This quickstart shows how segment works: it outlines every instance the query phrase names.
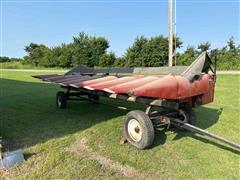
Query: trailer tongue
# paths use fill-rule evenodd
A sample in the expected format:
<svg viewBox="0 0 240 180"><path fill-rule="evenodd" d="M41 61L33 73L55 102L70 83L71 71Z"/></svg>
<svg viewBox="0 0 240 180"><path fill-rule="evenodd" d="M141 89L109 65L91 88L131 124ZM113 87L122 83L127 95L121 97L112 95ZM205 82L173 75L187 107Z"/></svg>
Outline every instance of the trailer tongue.
<svg viewBox="0 0 240 180"><path fill-rule="evenodd" d="M192 132L197 133L204 136L208 136L208 137L212 138L229 145L236 148L240 149L240 144L235 143L231 141L225 139L217 135L215 135L212 133L206 131L202 129L187 123L183 123L181 120L177 119L172 119L172 124L177 125L177 124L180 125L181 128L188 130Z"/></svg>
<svg viewBox="0 0 240 180"><path fill-rule="evenodd" d="M137 110L131 111L125 116L124 131L124 138L133 145L140 149L147 148L151 146L154 140L154 127L169 125L171 124L176 127L189 130L202 135L206 135L236 148L240 149L240 145L229 141L194 126L196 120L193 109L198 106L213 102L214 93L216 78L216 69L207 53L203 52L188 68L181 67L161 68L123 68L101 69L96 69L83 66L79 66L71 70L64 75L53 75L33 76L37 78L53 83L58 84L63 88L67 90L66 92L61 91L56 94L56 104L58 108L66 108L68 100L81 100L87 97L92 102L99 102L99 97L105 97L113 99L119 99L131 102L140 103L146 105L147 107L145 112ZM152 107L163 107L157 112L153 112ZM171 75L160 76L161 71ZM178 74L183 70L181 75L174 75L178 70ZM126 76L125 73L132 73L132 76ZM159 75L153 76L154 72ZM146 74L151 74L151 76L146 76ZM139 75L139 73L144 75Z"/></svg>

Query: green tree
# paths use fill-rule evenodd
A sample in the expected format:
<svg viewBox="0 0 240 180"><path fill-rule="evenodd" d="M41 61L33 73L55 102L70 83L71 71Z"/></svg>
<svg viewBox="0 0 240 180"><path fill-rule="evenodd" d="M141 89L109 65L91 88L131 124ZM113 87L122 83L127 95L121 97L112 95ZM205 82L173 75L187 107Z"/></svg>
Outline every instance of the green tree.
<svg viewBox="0 0 240 180"><path fill-rule="evenodd" d="M72 44L67 44L69 45L63 44L62 44L60 48L60 53L58 57L59 65L61 67L72 67L72 63L73 51Z"/></svg>
<svg viewBox="0 0 240 180"><path fill-rule="evenodd" d="M100 56L99 66L102 67L113 67L114 64L116 60L117 59L115 54L112 52L108 53L106 53Z"/></svg>
<svg viewBox="0 0 240 180"><path fill-rule="evenodd" d="M116 67L125 67L126 65L126 59L125 59L122 57L117 57L115 61L113 66Z"/></svg>
<svg viewBox="0 0 240 180"><path fill-rule="evenodd" d="M124 56L126 63L125 67L144 67L162 66L167 65L168 59L168 38L161 35L162 36L151 37L153 38L148 39L142 36L136 38L132 46L127 49L127 51ZM180 47L182 43L181 42L179 38L177 38L177 47ZM174 46L173 49L175 49Z"/></svg>
<svg viewBox="0 0 240 180"><path fill-rule="evenodd" d="M126 52L124 57L125 61L126 62L125 67L129 67L144 66L144 50L147 42L148 42L147 38L140 36L135 39L135 41L132 46L128 48Z"/></svg>
<svg viewBox="0 0 240 180"><path fill-rule="evenodd" d="M100 57L106 53L107 48L109 48L109 44L107 40L105 38L101 37L91 37L90 40L90 57L88 62L88 66L93 67L93 66L97 66L99 65Z"/></svg>
<svg viewBox="0 0 240 180"><path fill-rule="evenodd" d="M41 65L48 66L48 64L50 64L51 59L50 61L51 50L49 48L42 44L39 45L34 43L29 43L31 44L27 46L26 45L25 50L28 54L28 55L24 57L24 61L29 64L31 64L35 66Z"/></svg>
<svg viewBox="0 0 240 180"><path fill-rule="evenodd" d="M63 44L50 48L42 44L31 43L24 48L27 54L22 62L26 64L31 64L35 66L54 67L68 67L68 68L82 64L93 67L93 66L112 67L141 67L163 66L167 65L168 59L168 38L163 36L158 36L150 38L146 38L143 36L137 37L132 45L127 50L124 56L117 58L113 52L109 53L105 53L109 45L108 41L102 37L90 36L82 32L77 36L73 38L73 42L68 44ZM228 70L233 69L240 69L240 45L236 43L234 38L232 36L223 47L218 49L217 61L218 60L217 65L218 69ZM200 53L210 49L211 45L209 42L198 44L197 49L189 45L183 53L177 53L177 65L190 65ZM5 57L0 57L0 62L5 62L19 60L21 59ZM178 49L182 43L179 38L176 38Z"/></svg>
<svg viewBox="0 0 240 180"><path fill-rule="evenodd" d="M82 32L77 37L73 37L73 57L72 62L74 66L76 66L82 64L86 65L88 64L89 56L89 36Z"/></svg>
<svg viewBox="0 0 240 180"><path fill-rule="evenodd" d="M229 51L236 53L237 53L237 51L239 47L237 47L234 37L233 36L227 41L227 45L229 49Z"/></svg>
<svg viewBox="0 0 240 180"><path fill-rule="evenodd" d="M231 37L227 42L227 46L225 46L222 48L218 50L217 61L217 68L221 70L240 70L240 45L237 45L237 44L234 39L234 37Z"/></svg>
<svg viewBox="0 0 240 180"><path fill-rule="evenodd" d="M107 48L109 47L109 43L108 42L105 38L101 37L92 37L85 34L86 33L81 32L78 37L73 37L74 42L73 43L73 53L72 62L74 66L81 64L83 64L91 67L96 66L98 65L100 56L105 53Z"/></svg>
<svg viewBox="0 0 240 180"><path fill-rule="evenodd" d="M0 56L0 63L7 62L19 61L23 60L20 58L12 58L4 56Z"/></svg>
<svg viewBox="0 0 240 180"><path fill-rule="evenodd" d="M32 43L24 48L28 55L24 57L24 63L31 64L35 66L56 67L71 67L76 66L82 64L92 67L94 66L98 66L100 59L101 55L105 54L106 50L109 46L108 42L105 38L101 37L89 36L82 31L77 37L73 37L73 42L68 44L62 44L58 46L52 48L48 48L48 47L42 44L38 45L39 44Z"/></svg>
<svg viewBox="0 0 240 180"><path fill-rule="evenodd" d="M178 58L178 60L177 64L180 65L189 65L194 61L198 54L197 51L194 46L188 46L185 51L185 52L181 54Z"/></svg>
<svg viewBox="0 0 240 180"><path fill-rule="evenodd" d="M197 48L198 48L199 52L199 54L210 49L211 45L208 41L200 44L199 44Z"/></svg>

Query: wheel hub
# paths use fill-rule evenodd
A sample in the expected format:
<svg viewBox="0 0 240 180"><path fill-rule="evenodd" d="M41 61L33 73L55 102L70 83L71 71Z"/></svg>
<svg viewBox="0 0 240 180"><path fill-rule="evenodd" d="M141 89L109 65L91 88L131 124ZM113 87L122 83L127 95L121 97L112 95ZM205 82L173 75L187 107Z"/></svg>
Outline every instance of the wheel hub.
<svg viewBox="0 0 240 180"><path fill-rule="evenodd" d="M128 124L128 131L130 136L134 141L139 142L142 138L142 130L139 122L135 119L131 119Z"/></svg>

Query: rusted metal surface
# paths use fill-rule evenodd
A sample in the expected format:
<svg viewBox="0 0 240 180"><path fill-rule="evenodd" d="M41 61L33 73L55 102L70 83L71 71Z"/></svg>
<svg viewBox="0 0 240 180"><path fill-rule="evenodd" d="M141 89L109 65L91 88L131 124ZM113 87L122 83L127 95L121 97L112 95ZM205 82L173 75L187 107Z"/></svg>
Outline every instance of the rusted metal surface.
<svg viewBox="0 0 240 180"><path fill-rule="evenodd" d="M213 102L214 98L214 94L215 84L214 80L210 80L209 83L209 89L207 93L203 94L201 98L200 97L201 102L200 103L201 105L206 104L212 102Z"/></svg>
<svg viewBox="0 0 240 180"><path fill-rule="evenodd" d="M55 74L53 75L38 75L32 76L32 77L40 79L44 81L46 81L52 78L62 77L62 75L59 75Z"/></svg>
<svg viewBox="0 0 240 180"><path fill-rule="evenodd" d="M173 76L169 75L161 77L147 76L148 77L138 76L125 76L127 77L108 76L102 77L98 75L94 76L69 75L57 76L52 76L48 77L44 76L42 77L38 76L38 78L49 81L53 83L56 83L62 86L73 87L79 89L98 90L102 90L109 93L116 94L128 94L134 97L145 97L165 99L187 99L185 98L201 95L203 95L203 103L211 102L212 101L214 86L213 77L208 74L204 74L199 77L197 81L191 82L186 78L181 76Z"/></svg>
<svg viewBox="0 0 240 180"><path fill-rule="evenodd" d="M62 83L70 81L77 80L81 81L81 79L85 76L75 76L71 77L66 77L56 80L52 80L52 82L57 83Z"/></svg>
<svg viewBox="0 0 240 180"><path fill-rule="evenodd" d="M83 65L79 65L68 72L64 75L72 75L76 74L81 75L93 75L101 73L102 74L119 74L123 73L128 74L136 74L153 75L157 75L161 74L165 75L167 74L171 74L175 75L183 73L187 68L189 66L181 66L163 67L144 67L126 68L100 68L102 69L96 68L91 68Z"/></svg>
<svg viewBox="0 0 240 180"><path fill-rule="evenodd" d="M83 76L80 78L73 79L65 81L64 81L60 83L59 84L63 86L70 86L70 84L80 83L86 81L97 79L102 77L103 76L99 76L95 75L97 76Z"/></svg>
<svg viewBox="0 0 240 180"><path fill-rule="evenodd" d="M57 74L53 74L51 75L42 75L32 76L35 78L39 78L43 80L49 78L59 76L61 76Z"/></svg>

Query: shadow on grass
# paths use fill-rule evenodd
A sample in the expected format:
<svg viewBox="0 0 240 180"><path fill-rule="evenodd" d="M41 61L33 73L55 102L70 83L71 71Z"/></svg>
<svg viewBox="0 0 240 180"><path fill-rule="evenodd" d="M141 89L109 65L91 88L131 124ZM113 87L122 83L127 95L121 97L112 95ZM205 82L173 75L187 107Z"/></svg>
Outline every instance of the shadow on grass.
<svg viewBox="0 0 240 180"><path fill-rule="evenodd" d="M208 108L203 106L195 109L196 119L196 126L202 129L204 129L208 128L217 123L221 114L223 110L222 108L218 109ZM185 130L173 129L177 134L174 138L173 140L177 140L181 138L189 135L189 132Z"/></svg>
<svg viewBox="0 0 240 180"><path fill-rule="evenodd" d="M38 143L43 143L49 140L82 131L98 123L124 115L127 112L112 107L99 104L94 104L87 101L77 102L69 102L68 105L69 108L61 109L56 108L55 99L56 92L60 90L59 87L51 84L28 82L5 79L0 79L1 88L0 103L0 120L1 118L0 134L3 138L3 140L7 140L4 145L9 150L34 145Z"/></svg>
<svg viewBox="0 0 240 180"><path fill-rule="evenodd" d="M206 129L217 123L218 120L223 111L223 108L215 109L202 106L202 107L197 108L195 111L197 116L196 125L198 127L202 129ZM220 142L216 142L211 139L206 138L206 136L204 137L202 137L198 135L195 133L183 130L175 129L172 130L176 132L176 135L173 140L177 140L187 136L195 139L204 143L208 143L218 147L222 149L230 151L239 155L240 151L226 145Z"/></svg>
<svg viewBox="0 0 240 180"><path fill-rule="evenodd" d="M152 148L157 146L165 144L167 137L165 131L165 129L156 129L155 132L154 142L152 146L151 145Z"/></svg>
<svg viewBox="0 0 240 180"><path fill-rule="evenodd" d="M1 114L0 118L2 123L0 127L0 135L4 139L8 139L8 148L11 149L34 145L38 143L43 143L51 139L65 136L66 135L75 133L86 129L94 125L126 114L126 112L113 107L100 104L94 104L87 102L69 102L67 109L57 109L55 106L55 94L60 88L52 84L28 82L5 79L0 80L1 85L0 108ZM197 108L198 119L202 119L197 124L198 127L205 129L211 126L217 122L222 111L222 109L218 110L204 107ZM153 147L164 144L166 139L166 135L164 130L157 130L155 134L155 141ZM191 136L202 141L207 141L203 138L200 138L191 133L177 131L177 134L174 140L178 139L185 136ZM130 109L140 109L144 106L123 102L118 102L123 105L130 105ZM222 148L225 147L216 143L212 143Z"/></svg>
<svg viewBox="0 0 240 180"><path fill-rule="evenodd" d="M209 108L202 106L203 107L199 107L195 110L197 117L197 121L196 126L202 129L205 129L210 127L216 123L217 123L218 120L223 110L222 108L218 109ZM166 139L165 131L168 129L156 129L155 134L155 140L153 146L153 147L164 144ZM177 129L172 127L169 129L173 131L177 134L176 135L173 140L178 140L182 138L187 136L191 136L193 133L183 130ZM204 139L203 137L202 140ZM199 138L198 140L200 140Z"/></svg>
<svg viewBox="0 0 240 180"><path fill-rule="evenodd" d="M210 127L216 123L219 119L219 118L223 111L223 108L216 109L204 107L205 106L200 106L202 107L198 107L195 111L197 118L196 122L196 126L198 126L200 128L205 129Z"/></svg>
<svg viewBox="0 0 240 180"><path fill-rule="evenodd" d="M37 155L37 153L32 153L28 152L30 153L24 153L24 159L27 160L33 156Z"/></svg>

